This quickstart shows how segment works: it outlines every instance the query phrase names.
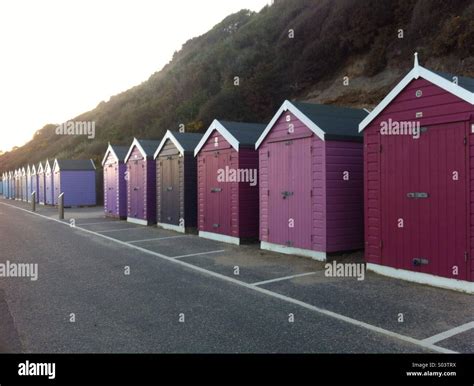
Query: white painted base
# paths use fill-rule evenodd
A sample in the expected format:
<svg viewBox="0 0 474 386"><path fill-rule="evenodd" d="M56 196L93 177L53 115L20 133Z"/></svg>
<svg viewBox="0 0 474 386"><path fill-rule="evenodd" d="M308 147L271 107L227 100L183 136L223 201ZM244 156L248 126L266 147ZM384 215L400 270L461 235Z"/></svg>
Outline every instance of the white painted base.
<svg viewBox="0 0 474 386"><path fill-rule="evenodd" d="M472 294L474 293L474 282L470 282L462 280L452 279L433 275L419 272L416 272L379 265L380 264L367 263L367 269L374 272L382 275L404 280L417 283L430 285L432 286L444 288Z"/></svg>
<svg viewBox="0 0 474 386"><path fill-rule="evenodd" d="M224 242L237 245L240 245L240 238L235 237L226 235L203 231L199 231L199 236L205 238L217 241Z"/></svg>
<svg viewBox="0 0 474 386"><path fill-rule="evenodd" d="M148 226L149 224L150 223L146 220L140 219L135 218L127 217L127 222L128 222L140 225Z"/></svg>
<svg viewBox="0 0 474 386"><path fill-rule="evenodd" d="M180 226L171 224L163 223L157 223L158 226L164 229L175 231L181 233L185 233L185 227Z"/></svg>
<svg viewBox="0 0 474 386"><path fill-rule="evenodd" d="M304 249L298 248L289 247L282 245L261 241L260 246L261 249L267 250L275 252L306 257L316 260L321 261L326 261L326 253L322 252Z"/></svg>

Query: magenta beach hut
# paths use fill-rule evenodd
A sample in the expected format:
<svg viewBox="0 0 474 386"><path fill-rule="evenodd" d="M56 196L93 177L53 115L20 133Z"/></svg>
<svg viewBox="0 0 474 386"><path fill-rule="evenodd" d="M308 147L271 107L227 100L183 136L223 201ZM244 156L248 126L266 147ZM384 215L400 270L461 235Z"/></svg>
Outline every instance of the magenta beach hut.
<svg viewBox="0 0 474 386"><path fill-rule="evenodd" d="M474 293L474 124L474 79L445 73L431 71L420 66L415 55L414 67L376 107L360 125L365 145L365 256L368 268L379 273L412 281Z"/></svg>
<svg viewBox="0 0 474 386"><path fill-rule="evenodd" d="M160 144L160 141L150 140L140 140L135 138L126 156L124 161L127 167L127 221L143 225L148 225L156 223L156 164L153 158L154 153Z"/></svg>
<svg viewBox="0 0 474 386"><path fill-rule="evenodd" d="M198 166L198 224L199 236L235 244L240 244L242 239L258 239L258 153L255 149L255 143L266 126L254 123L231 122L214 120L197 146L194 153L197 158Z"/></svg>
<svg viewBox="0 0 474 386"><path fill-rule="evenodd" d="M326 105L285 101L266 128L255 145L259 152L260 166L260 232L261 248L284 253L306 256L319 260L325 260L328 253L363 248L363 153L362 138L358 132L358 125L368 114L364 110Z"/></svg>
<svg viewBox="0 0 474 386"><path fill-rule="evenodd" d="M129 148L125 146L119 146L109 144L102 162L104 183L104 211L106 216L114 217L124 219L127 217L127 183L125 175L126 171L126 166L124 162L126 156Z"/></svg>

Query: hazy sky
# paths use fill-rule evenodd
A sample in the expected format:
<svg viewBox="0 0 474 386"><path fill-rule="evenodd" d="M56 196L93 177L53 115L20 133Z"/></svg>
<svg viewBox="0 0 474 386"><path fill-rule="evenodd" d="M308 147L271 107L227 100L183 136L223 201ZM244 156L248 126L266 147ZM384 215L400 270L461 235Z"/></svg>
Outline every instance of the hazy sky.
<svg viewBox="0 0 474 386"><path fill-rule="evenodd" d="M30 140L34 132L47 123L60 123L94 107L101 101L144 81L154 72L162 68L188 39L203 34L228 15L244 8L258 11L271 0L47 0L0 0L0 150L7 150L25 143Z"/></svg>

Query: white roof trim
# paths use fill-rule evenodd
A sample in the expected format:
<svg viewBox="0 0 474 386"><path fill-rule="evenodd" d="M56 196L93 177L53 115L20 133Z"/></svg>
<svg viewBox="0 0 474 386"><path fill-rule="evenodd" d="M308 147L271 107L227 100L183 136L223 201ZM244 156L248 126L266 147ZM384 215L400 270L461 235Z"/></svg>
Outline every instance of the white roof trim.
<svg viewBox="0 0 474 386"><path fill-rule="evenodd" d="M325 134L323 130L318 126L310 119L298 109L290 101L286 100L284 102L265 129L257 141L255 145L256 150L262 143L276 122L284 112L289 111L294 115L312 131L316 135L322 140L325 141Z"/></svg>
<svg viewBox="0 0 474 386"><path fill-rule="evenodd" d="M108 146L108 147L102 161L102 166L104 166L105 162L107 159L110 153L112 153L118 161L118 157L109 141Z"/></svg>
<svg viewBox="0 0 474 386"><path fill-rule="evenodd" d="M216 130L230 143L233 148L237 151L239 150L239 143L237 139L215 118L209 127L201 140L196 147L194 152L194 156L196 156L202 148L209 138L214 130Z"/></svg>
<svg viewBox="0 0 474 386"><path fill-rule="evenodd" d="M51 165L49 161L49 158L45 163L44 169L45 173L48 169L51 170L52 170Z"/></svg>
<svg viewBox="0 0 474 386"><path fill-rule="evenodd" d="M137 139L135 137L124 160L124 163L126 163L131 155L132 151L135 145L139 150L140 152L146 160L147 156L147 155L145 151Z"/></svg>
<svg viewBox="0 0 474 386"><path fill-rule="evenodd" d="M168 139L173 142L173 144L177 147L180 152L180 154L184 156L184 149L170 130L167 130L166 134L165 135L162 139L159 146L154 154L154 160L158 156L161 150Z"/></svg>
<svg viewBox="0 0 474 386"><path fill-rule="evenodd" d="M386 108L400 93L411 81L420 77L447 91L465 101L471 104L474 104L474 93L473 93L446 79L419 65L418 62L417 55L415 55L415 60L414 67L391 91L375 108L359 125L359 132L361 132Z"/></svg>

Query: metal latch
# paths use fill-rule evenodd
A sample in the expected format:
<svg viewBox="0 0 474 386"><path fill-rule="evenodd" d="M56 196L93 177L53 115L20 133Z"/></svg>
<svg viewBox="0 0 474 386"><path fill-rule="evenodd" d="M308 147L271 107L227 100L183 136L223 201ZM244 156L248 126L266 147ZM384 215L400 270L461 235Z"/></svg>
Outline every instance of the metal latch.
<svg viewBox="0 0 474 386"><path fill-rule="evenodd" d="M217 228L221 225L217 223L216 223L212 225L214 229L215 228Z"/></svg>
<svg viewBox="0 0 474 386"><path fill-rule="evenodd" d="M429 260L424 258L414 258L413 261L413 265L416 266L426 265L429 264Z"/></svg>
<svg viewBox="0 0 474 386"><path fill-rule="evenodd" d="M425 192L411 192L407 193L407 195L408 198L419 199L428 198L429 196L429 194Z"/></svg>
<svg viewBox="0 0 474 386"><path fill-rule="evenodd" d="M211 192L221 192L222 190L222 188L213 188L212 187Z"/></svg>
<svg viewBox="0 0 474 386"><path fill-rule="evenodd" d="M283 192L281 192L281 193L283 197L281 198L286 199L288 197L293 195L293 192L285 191Z"/></svg>
<svg viewBox="0 0 474 386"><path fill-rule="evenodd" d="M170 185L168 188L167 186L167 191L172 191L173 189L172 185L171 187Z"/></svg>

